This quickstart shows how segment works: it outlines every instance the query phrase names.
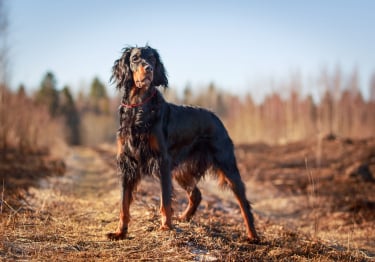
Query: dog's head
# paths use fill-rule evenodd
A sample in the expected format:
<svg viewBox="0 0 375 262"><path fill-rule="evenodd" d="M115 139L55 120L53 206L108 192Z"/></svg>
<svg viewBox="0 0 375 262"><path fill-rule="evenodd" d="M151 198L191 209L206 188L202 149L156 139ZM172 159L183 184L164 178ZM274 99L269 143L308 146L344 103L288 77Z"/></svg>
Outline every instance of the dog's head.
<svg viewBox="0 0 375 262"><path fill-rule="evenodd" d="M119 59L115 61L112 72L111 81L116 83L116 87L121 90L123 88L126 94L133 88L147 89L151 86L163 86L165 89L168 85L168 81L166 72L163 64L157 51L149 46L143 47L128 47L123 49L123 54Z"/></svg>

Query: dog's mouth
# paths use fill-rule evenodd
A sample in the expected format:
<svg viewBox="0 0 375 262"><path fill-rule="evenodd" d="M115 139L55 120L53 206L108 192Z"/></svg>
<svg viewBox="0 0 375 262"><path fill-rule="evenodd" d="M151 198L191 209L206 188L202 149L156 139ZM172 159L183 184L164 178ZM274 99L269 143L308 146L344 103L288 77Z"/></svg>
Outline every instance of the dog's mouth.
<svg viewBox="0 0 375 262"><path fill-rule="evenodd" d="M143 88L148 87L150 86L152 81L152 77L150 76L146 76L148 77L145 77L139 80L135 81L135 85L139 88Z"/></svg>
<svg viewBox="0 0 375 262"><path fill-rule="evenodd" d="M139 88L143 88L148 87L151 83L153 79L152 74L148 74L143 77L143 78L136 81L135 82L137 87Z"/></svg>

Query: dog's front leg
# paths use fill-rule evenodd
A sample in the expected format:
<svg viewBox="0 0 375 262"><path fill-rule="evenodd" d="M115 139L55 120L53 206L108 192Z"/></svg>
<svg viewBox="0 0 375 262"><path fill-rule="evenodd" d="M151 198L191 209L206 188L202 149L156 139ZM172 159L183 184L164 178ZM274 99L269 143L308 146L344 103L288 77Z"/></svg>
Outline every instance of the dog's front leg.
<svg viewBox="0 0 375 262"><path fill-rule="evenodd" d="M124 154L124 149L123 147L124 143L124 139L120 136L118 136L118 150L117 155L118 171L120 175L121 179L121 195L120 210L118 226L116 231L107 234L107 237L112 240L118 240L123 239L126 237L128 230L128 226L130 219L130 205L133 199L133 192L138 182L140 177L137 173L136 163Z"/></svg>
<svg viewBox="0 0 375 262"><path fill-rule="evenodd" d="M172 214L171 200L172 196L172 184L170 168L170 162L168 157L162 157L160 168L160 172L161 194L161 201L160 205L161 219L161 229L163 230L167 230L172 229L172 224L171 220Z"/></svg>
<svg viewBox="0 0 375 262"><path fill-rule="evenodd" d="M115 232L107 234L107 237L112 240L118 240L123 239L126 237L128 230L128 226L130 219L130 206L132 199L132 193L133 189L124 184L123 182L122 189L119 219L117 230Z"/></svg>

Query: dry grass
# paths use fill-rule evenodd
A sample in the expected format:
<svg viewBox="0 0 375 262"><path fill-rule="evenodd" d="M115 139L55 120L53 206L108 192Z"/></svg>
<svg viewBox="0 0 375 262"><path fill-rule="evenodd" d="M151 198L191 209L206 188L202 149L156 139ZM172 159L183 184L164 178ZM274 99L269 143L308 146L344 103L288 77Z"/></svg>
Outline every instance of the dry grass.
<svg viewBox="0 0 375 262"><path fill-rule="evenodd" d="M304 141L283 146L269 147L265 145L241 146L238 150L239 162L243 174L252 174L245 178L249 183L249 188L254 189L255 205L256 210L276 223L293 228L320 239L328 245L338 247L339 249L362 250L371 256L375 256L375 246L373 241L375 234L374 228L375 220L375 184L374 178L369 176L375 173L375 140L323 139L319 149L314 141ZM321 150L320 162L316 158L316 150Z"/></svg>
<svg viewBox="0 0 375 262"><path fill-rule="evenodd" d="M53 177L42 181L39 186L31 188L20 209L8 210L1 215L0 228L1 233L0 258L7 260L62 261L122 261L126 260L163 261L365 261L370 259L369 255L351 244L349 249L340 243L333 245L294 228L283 225L272 216L267 216L261 209L263 202L255 199L256 226L261 236L261 244L249 244L245 238L245 230L238 207L229 193L219 195L219 191L211 190L210 180L202 184L203 201L193 221L189 223L175 222L175 229L171 231L159 231L160 219L158 210L159 200L159 183L149 178L141 183L131 210L132 218L127 239L119 242L108 241L105 237L106 233L116 228L119 202L119 188L114 166L114 159L112 151L106 148L95 150L87 148L74 148L67 159L68 171L64 177ZM248 182L249 195L255 197L258 192L262 199L269 190L276 190L263 183L263 188L251 188L260 180L256 178L250 179L245 173L244 177ZM180 212L186 203L181 190L177 190L173 205L176 213ZM247 162L241 162L242 169L247 168ZM273 201L282 204L282 197ZM5 190L4 199L8 197Z"/></svg>

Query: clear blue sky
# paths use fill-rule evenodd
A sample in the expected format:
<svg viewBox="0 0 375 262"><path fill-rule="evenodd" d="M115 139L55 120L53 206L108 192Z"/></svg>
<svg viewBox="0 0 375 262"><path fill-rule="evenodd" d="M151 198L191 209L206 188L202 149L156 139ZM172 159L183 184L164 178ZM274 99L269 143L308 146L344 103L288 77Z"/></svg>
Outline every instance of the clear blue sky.
<svg viewBox="0 0 375 262"><path fill-rule="evenodd" d="M103 82L108 83L113 62L120 56L121 50L125 45L136 45L141 46L147 43L159 51L168 71L171 86L181 92L188 82L196 89L213 81L218 86L235 94L241 94L248 91L256 95L261 95L268 91L267 83L272 79L277 83L286 81L293 72L299 71L304 80L316 79L324 66L333 73L337 65L341 66L343 73L348 75L357 67L360 77L360 84L365 96L368 96L368 88L371 75L375 70L375 1L367 0L352 1L340 0L303 1L297 0L269 1L219 1L134 1L72 0L55 1L47 0L12 0L7 2L10 23L11 69L12 86L16 87L22 82L30 91L36 88L47 71L52 71L56 76L59 88L68 83L75 91L90 84L94 76L98 76Z"/></svg>

